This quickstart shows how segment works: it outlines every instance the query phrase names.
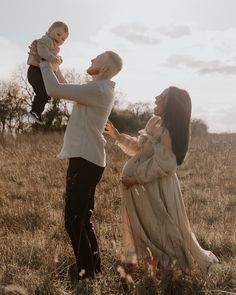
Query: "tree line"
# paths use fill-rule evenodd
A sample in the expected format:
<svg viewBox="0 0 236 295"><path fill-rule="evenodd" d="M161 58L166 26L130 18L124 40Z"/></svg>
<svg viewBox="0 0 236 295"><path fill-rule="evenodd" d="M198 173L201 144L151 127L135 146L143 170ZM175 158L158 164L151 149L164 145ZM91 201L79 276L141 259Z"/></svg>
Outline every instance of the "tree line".
<svg viewBox="0 0 236 295"><path fill-rule="evenodd" d="M27 80L26 74L27 70L25 66L19 67L8 81L0 81L0 131L2 134L7 133L21 133L35 131L60 131L65 129L70 115L71 103L62 99L52 98L47 107L44 113L44 118L45 124L42 126L32 122L28 114L32 104L32 99L34 95L32 88ZM143 128L152 114L152 107L147 103L127 103L125 108L120 107L125 99L123 94L116 92L115 104L109 119L113 122L113 123L121 132L134 133ZM86 74L81 75L74 70L68 70L63 73L66 79L70 83L76 83L80 84L90 80ZM191 122L192 135L203 136L208 133L208 126L200 119L196 119Z"/></svg>

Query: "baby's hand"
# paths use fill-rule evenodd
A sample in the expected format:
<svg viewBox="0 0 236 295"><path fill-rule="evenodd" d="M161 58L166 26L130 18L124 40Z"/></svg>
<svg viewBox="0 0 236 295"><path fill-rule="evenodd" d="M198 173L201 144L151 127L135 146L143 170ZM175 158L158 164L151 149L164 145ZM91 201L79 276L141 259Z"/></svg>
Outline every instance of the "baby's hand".
<svg viewBox="0 0 236 295"><path fill-rule="evenodd" d="M34 56L37 55L37 41L35 40L31 43L30 47L29 45L28 47L30 50L29 54Z"/></svg>

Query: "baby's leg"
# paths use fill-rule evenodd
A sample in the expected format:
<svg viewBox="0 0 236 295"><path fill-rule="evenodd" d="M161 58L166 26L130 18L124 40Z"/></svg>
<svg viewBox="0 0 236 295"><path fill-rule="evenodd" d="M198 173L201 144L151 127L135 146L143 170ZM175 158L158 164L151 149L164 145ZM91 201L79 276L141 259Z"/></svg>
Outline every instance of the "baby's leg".
<svg viewBox="0 0 236 295"><path fill-rule="evenodd" d="M29 82L32 86L35 93L32 104L32 111L36 113L39 117L41 115L44 110L44 108L46 104L50 99L50 98L47 94L44 84L40 68L35 66L30 66L28 70L28 80Z"/></svg>

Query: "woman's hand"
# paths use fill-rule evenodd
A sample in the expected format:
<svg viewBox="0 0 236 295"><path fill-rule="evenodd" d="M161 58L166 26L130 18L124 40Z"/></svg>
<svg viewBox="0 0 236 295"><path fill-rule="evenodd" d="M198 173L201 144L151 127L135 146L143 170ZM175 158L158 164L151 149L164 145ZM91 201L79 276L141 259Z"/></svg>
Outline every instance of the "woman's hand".
<svg viewBox="0 0 236 295"><path fill-rule="evenodd" d="M137 181L134 177L125 176L122 176L121 181L123 185L124 185L126 189L128 189L134 185L139 183Z"/></svg>
<svg viewBox="0 0 236 295"><path fill-rule="evenodd" d="M116 128L115 128L111 122L112 121L107 121L106 126L105 124L105 129L103 133L107 134L108 135L112 138L116 140L118 140L119 136L120 136L120 134Z"/></svg>

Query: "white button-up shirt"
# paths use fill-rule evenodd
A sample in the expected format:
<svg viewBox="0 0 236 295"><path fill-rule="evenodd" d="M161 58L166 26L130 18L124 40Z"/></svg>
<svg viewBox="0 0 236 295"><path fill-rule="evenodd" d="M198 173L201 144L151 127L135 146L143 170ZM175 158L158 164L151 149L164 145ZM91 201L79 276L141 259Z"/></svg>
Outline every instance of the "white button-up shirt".
<svg viewBox="0 0 236 295"><path fill-rule="evenodd" d="M64 158L81 157L101 167L105 167L106 163L105 145L106 141L103 135L104 128L113 106L114 100L114 92L115 82L108 80L95 80L82 85L72 84L62 84L58 82L49 65L46 61L40 64L40 65L46 90L49 96L60 98L69 99L75 101L69 121L66 130L64 138L64 143L58 158Z"/></svg>

